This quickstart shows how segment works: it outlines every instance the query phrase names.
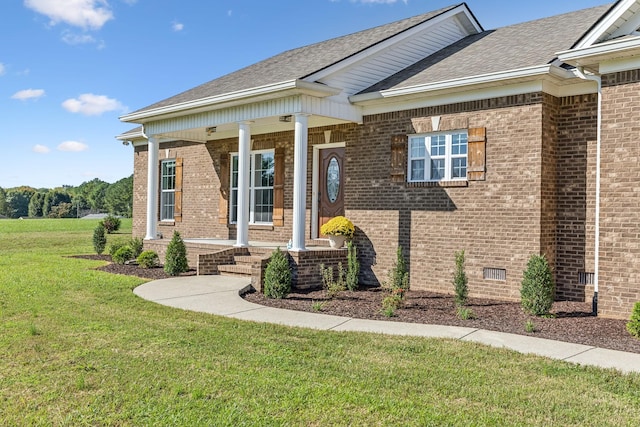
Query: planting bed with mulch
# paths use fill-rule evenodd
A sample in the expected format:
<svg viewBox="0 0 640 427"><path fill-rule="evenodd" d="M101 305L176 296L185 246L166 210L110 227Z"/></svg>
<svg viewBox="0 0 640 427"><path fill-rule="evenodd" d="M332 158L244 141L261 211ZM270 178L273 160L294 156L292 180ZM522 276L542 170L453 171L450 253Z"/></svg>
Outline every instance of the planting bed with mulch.
<svg viewBox="0 0 640 427"><path fill-rule="evenodd" d="M469 327L531 336L629 352L640 353L640 340L633 337L626 331L626 320L608 319L592 316L591 311L591 304L575 302L555 302L551 312L555 317L547 318L531 316L524 313L519 303L477 298L469 298L467 306L475 315L474 319L463 320L458 317L453 295L440 294L426 291L409 291L403 307L397 310L392 318L382 314L382 299L388 294L382 288L365 288L354 292L346 291L331 300L324 290L294 292L284 299L267 299L260 293L252 293L245 295L245 299L251 302L267 306L286 309L322 313L356 318ZM121 265L110 263L97 269L111 273L131 275L154 280L171 277L161 268L143 269L136 265ZM84 255L79 258L112 261L109 255ZM535 326L535 333L526 333L526 321L531 321ZM180 276L196 275L195 270L190 270Z"/></svg>

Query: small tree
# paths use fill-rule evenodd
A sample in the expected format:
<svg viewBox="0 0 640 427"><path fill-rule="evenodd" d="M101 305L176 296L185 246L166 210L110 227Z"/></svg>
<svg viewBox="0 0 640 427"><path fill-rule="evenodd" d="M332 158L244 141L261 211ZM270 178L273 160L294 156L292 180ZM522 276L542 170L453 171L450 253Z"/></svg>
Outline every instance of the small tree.
<svg viewBox="0 0 640 427"><path fill-rule="evenodd" d="M346 285L347 289L351 291L357 290L359 282L358 278L359 276L360 266L359 262L357 258L357 248L352 241L347 241L347 262Z"/></svg>
<svg viewBox="0 0 640 427"><path fill-rule="evenodd" d="M186 247L178 231L174 231L172 239L167 248L164 267L166 273L172 276L176 276L188 270L188 263L186 255Z"/></svg>
<svg viewBox="0 0 640 427"><path fill-rule="evenodd" d="M105 229L102 224L98 224L94 230L93 239L93 243L94 249L98 255L102 254L105 249L107 241L105 233Z"/></svg>
<svg viewBox="0 0 640 427"><path fill-rule="evenodd" d="M525 311L531 314L539 316L548 314L552 306L554 299L555 287L552 274L551 269L544 255L532 255L529 260L523 275L523 279L521 287L521 304Z"/></svg>
<svg viewBox="0 0 640 427"><path fill-rule="evenodd" d="M409 290L409 274L407 270L406 262L403 255L402 247L400 245L397 249L396 261L389 275L389 282L386 286L392 290L397 289L401 289L405 292Z"/></svg>
<svg viewBox="0 0 640 427"><path fill-rule="evenodd" d="M453 281L455 293L455 301L458 306L463 306L466 304L468 296L468 279L465 272L465 254L464 249L460 251L455 253L455 262L456 266Z"/></svg>
<svg viewBox="0 0 640 427"><path fill-rule="evenodd" d="M280 299L285 297L290 293L291 289L292 276L289 264L288 255L277 248L267 265L264 278L264 295L268 298Z"/></svg>
<svg viewBox="0 0 640 427"><path fill-rule="evenodd" d="M109 235L110 234L114 232L119 230L121 224L121 220L119 218L112 215L108 215L108 216L104 218L101 222L105 228L105 229Z"/></svg>
<svg viewBox="0 0 640 427"><path fill-rule="evenodd" d="M636 302L634 306L630 320L627 322L626 327L627 331L633 336L640 339L640 302Z"/></svg>

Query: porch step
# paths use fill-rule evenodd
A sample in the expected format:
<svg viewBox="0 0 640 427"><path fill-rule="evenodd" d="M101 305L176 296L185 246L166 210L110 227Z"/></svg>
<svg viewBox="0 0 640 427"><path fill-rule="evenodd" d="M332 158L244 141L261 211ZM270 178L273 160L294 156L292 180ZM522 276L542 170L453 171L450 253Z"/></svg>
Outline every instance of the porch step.
<svg viewBox="0 0 640 427"><path fill-rule="evenodd" d="M259 264L262 260L264 256L254 255L236 255L234 258L236 265L244 265L251 266L255 264Z"/></svg>
<svg viewBox="0 0 640 427"><path fill-rule="evenodd" d="M218 265L218 269L221 274L224 274L238 276L251 276L252 270L250 265L227 264L228 265Z"/></svg>

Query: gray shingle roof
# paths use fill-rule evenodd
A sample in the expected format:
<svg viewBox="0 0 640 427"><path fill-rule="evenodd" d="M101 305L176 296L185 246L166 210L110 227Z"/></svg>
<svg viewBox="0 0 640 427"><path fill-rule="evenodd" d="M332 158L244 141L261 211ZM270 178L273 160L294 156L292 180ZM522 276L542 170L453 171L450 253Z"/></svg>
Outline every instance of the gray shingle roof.
<svg viewBox="0 0 640 427"><path fill-rule="evenodd" d="M287 51L194 88L134 112L135 113L197 100L233 92L302 78L326 68L359 52L450 10L459 5L455 5L392 23L318 43Z"/></svg>
<svg viewBox="0 0 640 427"><path fill-rule="evenodd" d="M443 81L548 64L556 58L555 53L568 49L605 14L611 5L606 5L500 28L469 36L456 43L441 50L410 67L366 89L362 93L424 85Z"/></svg>

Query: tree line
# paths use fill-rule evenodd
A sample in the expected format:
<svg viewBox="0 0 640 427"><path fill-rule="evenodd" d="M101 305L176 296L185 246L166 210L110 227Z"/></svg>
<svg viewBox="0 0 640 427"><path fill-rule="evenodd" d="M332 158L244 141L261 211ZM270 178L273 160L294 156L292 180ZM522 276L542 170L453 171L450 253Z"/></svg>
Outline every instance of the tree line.
<svg viewBox="0 0 640 427"><path fill-rule="evenodd" d="M42 188L38 189L26 186L4 189L0 187L0 216L12 218L29 217L36 218L40 217L49 218L68 218L81 217L90 213L106 213L130 218L132 214L133 192L133 175L111 184L97 178L83 183L76 187L67 185L52 189Z"/></svg>

